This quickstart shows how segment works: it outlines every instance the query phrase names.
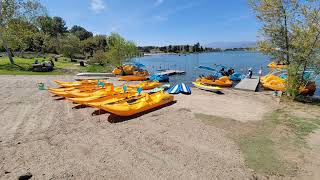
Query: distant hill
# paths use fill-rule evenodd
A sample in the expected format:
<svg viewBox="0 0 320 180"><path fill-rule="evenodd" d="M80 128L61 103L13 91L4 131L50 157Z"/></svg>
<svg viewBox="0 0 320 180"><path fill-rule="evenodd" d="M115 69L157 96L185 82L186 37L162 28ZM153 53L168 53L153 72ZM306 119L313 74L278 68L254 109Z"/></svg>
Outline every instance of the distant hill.
<svg viewBox="0 0 320 180"><path fill-rule="evenodd" d="M245 48L250 47L248 48L255 47L256 47L256 43L258 42L254 41L241 41L239 42L216 42L210 43L206 45L204 45L204 47L217 48L225 49L234 48Z"/></svg>

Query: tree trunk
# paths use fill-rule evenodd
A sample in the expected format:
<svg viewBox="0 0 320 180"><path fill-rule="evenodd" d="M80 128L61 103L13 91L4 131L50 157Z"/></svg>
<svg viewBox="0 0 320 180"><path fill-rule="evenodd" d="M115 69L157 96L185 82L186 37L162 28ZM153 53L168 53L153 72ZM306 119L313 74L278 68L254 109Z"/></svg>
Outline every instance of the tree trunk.
<svg viewBox="0 0 320 180"><path fill-rule="evenodd" d="M286 11L284 9L284 15L285 31L285 37L286 51L287 51L286 54L286 60L287 62L285 63L290 64L289 48L289 41L288 32L287 17Z"/></svg>
<svg viewBox="0 0 320 180"><path fill-rule="evenodd" d="M6 52L11 64L15 64L13 59L12 54L7 44L7 43L2 36L1 32L0 34L0 39L2 42L3 46L6 50Z"/></svg>

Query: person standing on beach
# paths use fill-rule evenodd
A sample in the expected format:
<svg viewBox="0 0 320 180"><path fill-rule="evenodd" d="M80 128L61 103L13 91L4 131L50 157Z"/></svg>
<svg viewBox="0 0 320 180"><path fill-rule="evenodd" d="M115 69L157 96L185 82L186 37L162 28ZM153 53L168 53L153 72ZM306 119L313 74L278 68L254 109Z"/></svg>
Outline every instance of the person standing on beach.
<svg viewBox="0 0 320 180"><path fill-rule="evenodd" d="M248 72L248 76L251 80L253 74L252 69L253 68L249 68Z"/></svg>
<svg viewBox="0 0 320 180"><path fill-rule="evenodd" d="M259 72L258 71L260 78L262 75L262 70L263 72L262 67L260 67Z"/></svg>

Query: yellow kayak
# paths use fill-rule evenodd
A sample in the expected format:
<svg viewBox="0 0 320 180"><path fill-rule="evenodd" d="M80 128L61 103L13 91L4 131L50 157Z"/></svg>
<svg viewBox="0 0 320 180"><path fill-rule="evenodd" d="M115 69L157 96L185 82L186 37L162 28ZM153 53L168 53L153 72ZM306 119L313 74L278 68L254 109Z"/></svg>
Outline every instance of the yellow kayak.
<svg viewBox="0 0 320 180"><path fill-rule="evenodd" d="M120 88L113 88L113 86L108 86L104 88L92 89L92 91L85 91L81 92L73 91L75 92L70 91L68 92L72 97L77 98L93 96L97 96L95 95L102 96L108 94L110 94L112 92L117 91L118 93L122 91L121 90Z"/></svg>
<svg viewBox="0 0 320 180"><path fill-rule="evenodd" d="M146 76L138 76L134 75L130 75L128 76L122 76L117 79L120 81L144 81L148 79Z"/></svg>
<svg viewBox="0 0 320 180"><path fill-rule="evenodd" d="M93 107L99 107L101 104L106 103L115 102L124 99L137 96L137 92L132 92L120 93L110 92L109 94L99 95L95 95L87 97L75 98L67 98L70 100L75 103L86 105Z"/></svg>
<svg viewBox="0 0 320 180"><path fill-rule="evenodd" d="M115 75L121 75L122 74L122 70L118 68L116 68L111 72Z"/></svg>
<svg viewBox="0 0 320 180"><path fill-rule="evenodd" d="M152 94L151 95L147 94L142 95L137 98L129 100L113 103L100 105L99 108L106 111L119 116L129 116L149 110L169 103L173 101L174 97L171 95L162 91L159 91L159 92Z"/></svg>
<svg viewBox="0 0 320 180"><path fill-rule="evenodd" d="M215 86L204 85L197 82L192 82L194 86L200 89L208 91L216 92L222 90L222 88Z"/></svg>
<svg viewBox="0 0 320 180"><path fill-rule="evenodd" d="M149 82L142 82L136 85L132 85L127 87L136 88L140 87L144 90L149 90L153 89L162 85L162 84L157 81L153 81Z"/></svg>
<svg viewBox="0 0 320 180"><path fill-rule="evenodd" d="M115 88L108 86L110 87L102 88L104 89L99 89L95 91L91 92L71 92L72 97L77 98L93 96L103 96L111 93L115 94L119 94L119 93L123 92L123 88L121 87ZM127 91L128 92L136 91L136 89L130 88L128 88Z"/></svg>
<svg viewBox="0 0 320 180"><path fill-rule="evenodd" d="M267 75L262 77L260 77L260 81L263 83L267 83L273 81L285 82L285 79L283 79L278 76L271 74Z"/></svg>
<svg viewBox="0 0 320 180"><path fill-rule="evenodd" d="M55 80L53 81L58 85L62 87L70 87L77 86L85 84L92 84L98 82L96 81L88 80L82 81L70 82Z"/></svg>
<svg viewBox="0 0 320 180"><path fill-rule="evenodd" d="M288 65L284 64L279 64L273 61L274 62L269 63L267 66L267 67L275 69L279 69L288 68Z"/></svg>
<svg viewBox="0 0 320 180"><path fill-rule="evenodd" d="M85 80L73 82L66 82L55 80L54 81L55 83L60 86L63 87L67 88L72 87L81 86L96 85L98 81L96 80ZM101 81L99 82L104 82L106 86L107 85L111 83L107 83L106 81Z"/></svg>
<svg viewBox="0 0 320 180"><path fill-rule="evenodd" d="M264 83L262 84L265 89L268 89L276 91L285 91L286 89L286 87L285 82L281 82L273 80L274 81L267 82L269 83ZM300 94L312 94L314 93L316 89L316 85L315 82L308 82L306 86L300 86L299 91Z"/></svg>
<svg viewBox="0 0 320 180"><path fill-rule="evenodd" d="M50 92L54 91L52 92L59 92L68 91L76 89L76 87L71 87L67 88L48 88L48 91Z"/></svg>
<svg viewBox="0 0 320 180"><path fill-rule="evenodd" d="M197 79L196 82L201 84L204 85L218 86L227 87L231 87L233 83L227 76L223 76L218 79L208 79L204 77L200 78Z"/></svg>
<svg viewBox="0 0 320 180"><path fill-rule="evenodd" d="M132 92L128 92L130 93L123 93L113 96L104 97L100 99L94 100L96 101L86 103L86 105L97 108L99 108L101 105L114 103L116 102L120 102L122 101L134 99L138 97L144 96L145 93L140 94L142 95L137 95L139 94Z"/></svg>
<svg viewBox="0 0 320 180"><path fill-rule="evenodd" d="M66 98L77 97L78 95L78 93L92 93L102 89L105 90L105 88L97 87L85 87L87 88L75 89L73 90L60 92L52 91L50 92L58 96L61 96Z"/></svg>
<svg viewBox="0 0 320 180"><path fill-rule="evenodd" d="M276 91L284 91L286 90L285 83L286 82L284 82L273 80L270 81L266 83L263 83L262 86L266 89L268 89Z"/></svg>

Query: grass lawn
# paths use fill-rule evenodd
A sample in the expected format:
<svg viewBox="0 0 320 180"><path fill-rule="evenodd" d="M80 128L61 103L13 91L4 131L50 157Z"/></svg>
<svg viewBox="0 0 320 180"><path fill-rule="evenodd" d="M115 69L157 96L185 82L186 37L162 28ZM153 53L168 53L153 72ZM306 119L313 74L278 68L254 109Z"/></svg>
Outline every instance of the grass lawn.
<svg viewBox="0 0 320 180"><path fill-rule="evenodd" d="M13 58L15 62L18 66L10 64L8 58L6 57L0 57L0 74L23 75L54 75L65 74L65 71L62 69L74 66L74 63L73 63L66 59L60 58L57 62L53 62L55 63L55 67L54 71L50 72L34 72L30 69L35 59L29 59L17 57ZM40 62L46 60L43 58L37 58Z"/></svg>
<svg viewBox="0 0 320 180"><path fill-rule="evenodd" d="M306 118L297 117L289 113L281 111L276 111L271 114L252 132L241 136L238 140L239 145L249 167L261 173L281 176L286 175L294 176L297 170L296 162L301 161L308 148L306 141L306 137L320 127L320 117Z"/></svg>
<svg viewBox="0 0 320 180"><path fill-rule="evenodd" d="M306 141L306 137L316 130L320 128L320 117L306 118L298 117L289 112L279 110L266 115L263 121L251 122L244 123L233 120L202 114L195 114L196 118L200 119L203 123L227 130L231 138L233 138L239 146L248 167L263 175L274 175L278 177L287 176L295 176L298 170L297 162L302 162L305 154L308 153L308 146Z"/></svg>
<svg viewBox="0 0 320 180"><path fill-rule="evenodd" d="M80 67L78 62L71 62L69 58L59 58L57 62L54 62L55 66L53 71L51 72L34 72L30 70L35 59L33 58L28 59L26 58L15 57L14 60L15 62L18 66L10 64L8 58L6 57L0 57L0 75L55 75L70 74L74 74L80 72L111 72L112 70L112 66L106 66L108 67L92 64L94 65L88 65L85 67ZM47 59L41 58L37 58L40 62L44 61Z"/></svg>

